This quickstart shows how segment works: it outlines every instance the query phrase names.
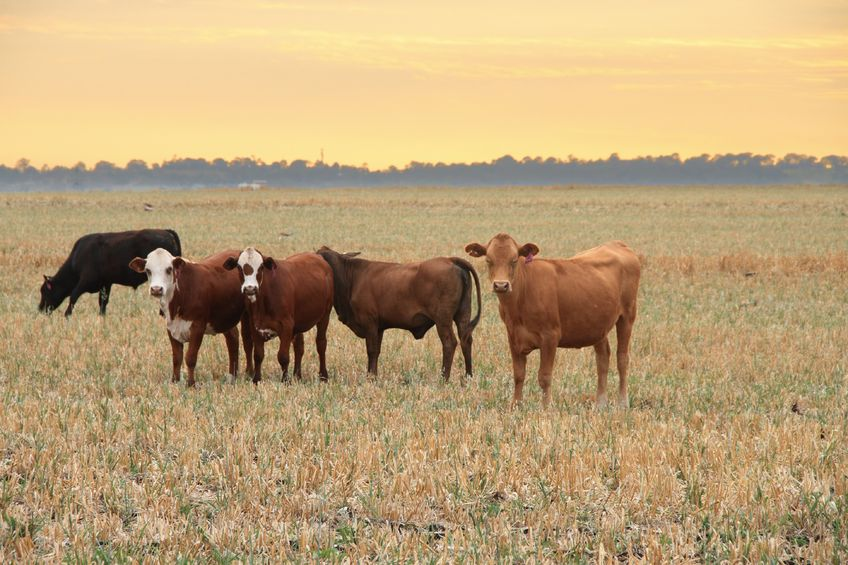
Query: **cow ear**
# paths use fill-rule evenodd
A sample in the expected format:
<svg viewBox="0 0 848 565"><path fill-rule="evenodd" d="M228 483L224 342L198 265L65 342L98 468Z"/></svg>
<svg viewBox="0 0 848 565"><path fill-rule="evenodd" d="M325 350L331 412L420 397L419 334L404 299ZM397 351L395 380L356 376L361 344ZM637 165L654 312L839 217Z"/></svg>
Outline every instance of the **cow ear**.
<svg viewBox="0 0 848 565"><path fill-rule="evenodd" d="M146 259L141 258L136 256L129 264L129 268L139 273L144 273L146 266Z"/></svg>
<svg viewBox="0 0 848 565"><path fill-rule="evenodd" d="M180 270L185 264L185 260L181 257L180 258L179 256L174 258L172 262L172 266L175 272Z"/></svg>
<svg viewBox="0 0 848 565"><path fill-rule="evenodd" d="M479 243L470 243L465 246L465 251L473 257L482 257L487 254L487 250L484 246Z"/></svg>
<svg viewBox="0 0 848 565"><path fill-rule="evenodd" d="M54 277L46 275L43 275L44 281L47 283L51 283Z"/></svg>
<svg viewBox="0 0 848 565"><path fill-rule="evenodd" d="M534 256L539 254L539 248L536 244L532 243L525 243L519 250L519 256L523 256L526 257L532 255Z"/></svg>
<svg viewBox="0 0 848 565"><path fill-rule="evenodd" d="M223 265L223 268L228 271L234 269L238 264L237 260L236 258L231 256L231 257L227 258Z"/></svg>
<svg viewBox="0 0 848 565"><path fill-rule="evenodd" d="M345 252L343 255L346 257L351 258L359 256L362 253L359 251L348 251L350 252Z"/></svg>
<svg viewBox="0 0 848 565"><path fill-rule="evenodd" d="M271 257L265 257L263 264L264 268L268 270L273 270L277 268L277 265L275 260Z"/></svg>

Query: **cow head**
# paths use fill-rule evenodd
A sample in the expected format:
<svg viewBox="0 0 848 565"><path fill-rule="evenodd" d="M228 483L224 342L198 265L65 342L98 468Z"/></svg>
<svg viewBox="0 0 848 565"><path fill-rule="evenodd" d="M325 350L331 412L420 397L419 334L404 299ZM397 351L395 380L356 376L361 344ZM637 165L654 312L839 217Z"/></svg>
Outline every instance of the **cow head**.
<svg viewBox="0 0 848 565"><path fill-rule="evenodd" d="M129 267L136 272L145 273L150 284L149 291L151 296L169 302L172 297L177 285L180 270L186 262L182 257L175 257L169 252L162 248L158 248L148 254L146 258L137 257L130 262Z"/></svg>
<svg viewBox="0 0 848 565"><path fill-rule="evenodd" d="M67 290L57 283L52 276L43 275L44 281L40 289L41 298L38 307L39 311L44 312L49 314L58 307L68 294Z"/></svg>
<svg viewBox="0 0 848 565"><path fill-rule="evenodd" d="M486 246L479 243L469 243L465 248L466 253L474 257L486 257L489 277L492 282L492 291L496 293L507 293L511 292L516 273L520 263L531 261L533 256L539 254L539 247L533 243L529 243L519 246L511 236L502 233L493 237Z"/></svg>
<svg viewBox="0 0 848 565"><path fill-rule="evenodd" d="M240 254L238 258L230 257L226 260L223 266L225 269L230 270L237 268L242 282L241 291L251 302L255 302L266 270L272 273L277 267L276 261L271 257L263 257L261 253L252 247L248 247Z"/></svg>

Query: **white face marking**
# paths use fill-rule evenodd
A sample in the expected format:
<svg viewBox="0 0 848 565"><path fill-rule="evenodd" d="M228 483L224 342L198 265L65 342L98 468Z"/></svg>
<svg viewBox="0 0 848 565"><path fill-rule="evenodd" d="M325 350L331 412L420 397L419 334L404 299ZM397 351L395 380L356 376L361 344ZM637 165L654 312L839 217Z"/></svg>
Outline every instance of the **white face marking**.
<svg viewBox="0 0 848 565"><path fill-rule="evenodd" d="M183 319L176 317L177 318L167 320L167 327L169 332L174 339L182 343L185 343L189 341L192 321Z"/></svg>
<svg viewBox="0 0 848 565"><path fill-rule="evenodd" d="M150 285L150 295L160 299L161 305L166 309L172 298L175 290L174 282L173 255L165 249L159 248L147 254L145 269Z"/></svg>
<svg viewBox="0 0 848 565"><path fill-rule="evenodd" d="M243 294L245 294L251 302L255 302L257 294L259 290L259 282L257 276L259 269L262 265L264 260L263 256L258 251L251 247L247 247L240 255L238 259L238 263L243 275L244 279L241 289Z"/></svg>

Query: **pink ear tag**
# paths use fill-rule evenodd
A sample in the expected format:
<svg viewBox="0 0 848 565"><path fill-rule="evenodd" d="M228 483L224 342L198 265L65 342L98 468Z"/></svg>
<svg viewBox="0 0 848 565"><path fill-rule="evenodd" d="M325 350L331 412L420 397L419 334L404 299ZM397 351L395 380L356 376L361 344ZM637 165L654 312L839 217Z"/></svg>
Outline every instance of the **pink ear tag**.
<svg viewBox="0 0 848 565"><path fill-rule="evenodd" d="M528 264L533 261L534 257L535 256L531 253L529 253L525 258L525 264Z"/></svg>

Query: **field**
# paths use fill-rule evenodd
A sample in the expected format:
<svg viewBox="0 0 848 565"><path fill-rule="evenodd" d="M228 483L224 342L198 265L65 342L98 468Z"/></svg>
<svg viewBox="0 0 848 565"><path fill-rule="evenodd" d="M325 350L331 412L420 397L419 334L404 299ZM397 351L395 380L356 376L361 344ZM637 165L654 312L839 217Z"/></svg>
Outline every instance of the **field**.
<svg viewBox="0 0 848 565"><path fill-rule="evenodd" d="M264 190L0 195L0 560L51 561L201 560L218 562L299 560L468 561L846 562L848 556L848 187L602 188L563 187L526 189ZM304 382L281 383L272 341L263 383L227 382L223 337L207 337L201 350L195 391L170 383L170 346L148 290L114 287L107 317L98 317L96 295L84 295L71 319L36 313L41 275L55 272L81 233L166 226L179 230L187 257L251 245L278 258L327 244L341 251L361 250L364 257L406 261L441 255L464 256L463 246L504 231L539 245L543 257L565 257L609 239L624 239L645 258L632 348L629 410L594 408L594 352L560 349L555 367L552 408L542 412L536 376L538 353L530 355L524 405L511 411L512 378L506 336L492 293L484 293L483 318L475 333L475 377L461 388L458 361L448 385L438 379L441 346L433 330L421 342L400 331L387 331L378 378L367 378L364 344L334 319L329 332L330 383L319 384L312 334L307 337ZM612 370L609 383L613 401L618 375ZM483 262L472 260L486 283Z"/></svg>

